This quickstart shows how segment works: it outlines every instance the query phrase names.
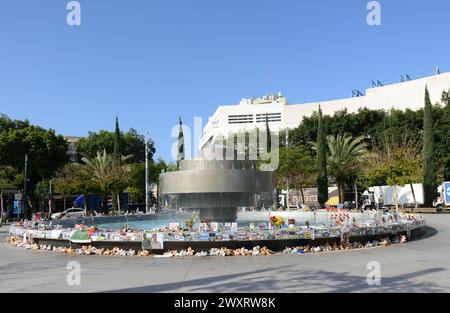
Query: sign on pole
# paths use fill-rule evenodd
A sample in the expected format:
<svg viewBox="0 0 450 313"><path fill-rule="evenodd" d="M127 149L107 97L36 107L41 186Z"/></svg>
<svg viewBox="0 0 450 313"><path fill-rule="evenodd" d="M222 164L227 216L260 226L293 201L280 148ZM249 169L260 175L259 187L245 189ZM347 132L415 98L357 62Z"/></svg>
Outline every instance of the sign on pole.
<svg viewBox="0 0 450 313"><path fill-rule="evenodd" d="M21 207L20 202L19 200L15 200L13 204L13 213L14 215L18 215L22 213L21 211Z"/></svg>

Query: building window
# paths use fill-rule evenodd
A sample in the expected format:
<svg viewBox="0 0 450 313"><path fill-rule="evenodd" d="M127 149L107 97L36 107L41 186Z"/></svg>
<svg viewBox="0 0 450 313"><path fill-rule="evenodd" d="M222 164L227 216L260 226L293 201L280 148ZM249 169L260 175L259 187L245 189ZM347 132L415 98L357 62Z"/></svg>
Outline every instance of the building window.
<svg viewBox="0 0 450 313"><path fill-rule="evenodd" d="M253 116L252 114L249 114L245 115L229 115L228 118L228 123L231 124L240 124L249 123L253 123Z"/></svg>
<svg viewBox="0 0 450 313"><path fill-rule="evenodd" d="M281 112L276 112L278 113L271 113L257 114L256 117L256 122L259 123L266 122L266 115L267 117L268 122L281 122Z"/></svg>

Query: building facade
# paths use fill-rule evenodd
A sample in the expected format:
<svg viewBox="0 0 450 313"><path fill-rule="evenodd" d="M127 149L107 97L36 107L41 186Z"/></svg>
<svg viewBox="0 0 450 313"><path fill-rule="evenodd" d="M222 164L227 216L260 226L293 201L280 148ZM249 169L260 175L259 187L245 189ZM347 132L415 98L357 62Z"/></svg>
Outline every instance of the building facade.
<svg viewBox="0 0 450 313"><path fill-rule="evenodd" d="M67 154L69 158L70 162L77 162L78 160L76 145L76 144L81 137L71 136L65 136L65 139L68 143L68 149Z"/></svg>
<svg viewBox="0 0 450 313"><path fill-rule="evenodd" d="M318 108L320 104L324 115L332 115L336 112L345 109L350 113L354 113L363 108L388 110L393 109L406 110L404 109L418 110L424 107L424 96L425 86L428 87L432 103L441 102L442 91L450 89L450 72L383 86L379 86L367 89L365 95L358 94L354 97L336 100L299 104L288 104L286 98L280 94L276 95L269 94L261 98L242 99L238 105L219 106L204 128L199 147L201 152L214 142L214 139L220 136L227 136L234 133L265 127L266 115L272 132L278 132L287 128L294 128L298 126L304 117L312 115Z"/></svg>

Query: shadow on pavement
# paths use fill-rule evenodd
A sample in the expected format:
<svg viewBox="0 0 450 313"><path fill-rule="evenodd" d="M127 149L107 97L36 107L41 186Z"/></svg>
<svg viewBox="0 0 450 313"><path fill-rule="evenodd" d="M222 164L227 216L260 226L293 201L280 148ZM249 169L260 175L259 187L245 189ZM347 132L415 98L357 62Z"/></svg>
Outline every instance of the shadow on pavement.
<svg viewBox="0 0 450 313"><path fill-rule="evenodd" d="M205 292L231 293L242 292L258 293L283 292L320 292L339 293L362 292L387 292L391 293L408 292L426 293L427 292L442 292L447 290L434 284L422 282L419 283L412 280L421 276L443 271L443 268L434 268L391 277L381 278L381 286L369 286L366 281L366 274L360 276L347 273L340 273L329 271L319 270L293 271L290 266L279 267L263 271L255 271L230 275L225 275L165 284L159 284L133 288L114 290L109 292L123 292L127 293L142 292L177 292L181 287L183 292L190 292L194 293Z"/></svg>
<svg viewBox="0 0 450 313"><path fill-rule="evenodd" d="M418 240L427 239L437 235L439 232L438 230L432 227L428 226L426 226L425 229L425 234L422 236L414 240Z"/></svg>

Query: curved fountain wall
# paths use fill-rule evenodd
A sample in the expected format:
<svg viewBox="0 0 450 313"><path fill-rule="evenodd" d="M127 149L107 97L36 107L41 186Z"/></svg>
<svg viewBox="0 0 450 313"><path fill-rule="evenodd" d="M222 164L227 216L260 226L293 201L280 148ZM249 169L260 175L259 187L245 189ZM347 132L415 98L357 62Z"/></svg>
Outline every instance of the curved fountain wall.
<svg viewBox="0 0 450 313"><path fill-rule="evenodd" d="M200 209L200 219L204 221L225 222L233 222L237 220L237 207L268 207L272 205L275 182L274 172L264 171L258 171L256 161L242 160L181 160L179 171L161 173L160 178L160 193L162 202L174 208Z"/></svg>

